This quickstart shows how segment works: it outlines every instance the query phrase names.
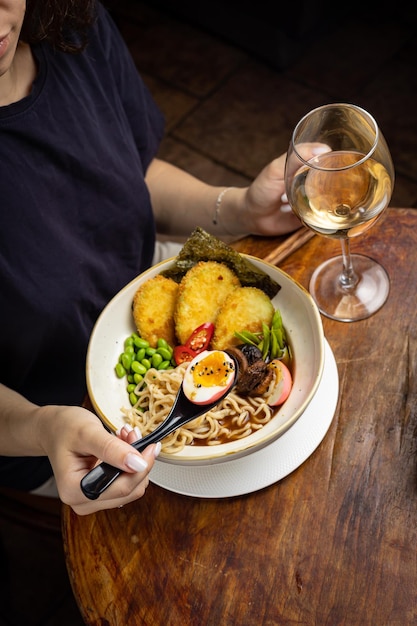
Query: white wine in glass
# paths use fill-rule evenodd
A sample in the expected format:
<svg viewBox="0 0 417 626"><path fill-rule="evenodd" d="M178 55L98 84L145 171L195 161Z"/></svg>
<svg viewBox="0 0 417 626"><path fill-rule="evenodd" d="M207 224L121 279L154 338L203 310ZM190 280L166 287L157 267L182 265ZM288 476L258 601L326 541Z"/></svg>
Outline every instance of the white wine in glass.
<svg viewBox="0 0 417 626"><path fill-rule="evenodd" d="M391 198L394 182L394 168L388 147L374 118L363 109L351 104L338 103L323 106L313 110L301 119L294 130L287 155L285 173L286 194L293 211L307 227L320 235L341 240L342 254L326 261L315 270L310 281L310 291L321 312L330 318L342 321L354 321L367 318L378 310L386 301L389 291L389 278L383 267L369 256L350 253L350 239L360 235L370 228L386 209Z"/></svg>

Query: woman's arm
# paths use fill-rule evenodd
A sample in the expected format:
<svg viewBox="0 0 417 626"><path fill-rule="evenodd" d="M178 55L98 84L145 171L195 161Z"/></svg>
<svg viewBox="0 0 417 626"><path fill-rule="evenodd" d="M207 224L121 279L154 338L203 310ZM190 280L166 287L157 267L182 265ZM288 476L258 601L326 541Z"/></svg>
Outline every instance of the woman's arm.
<svg viewBox="0 0 417 626"><path fill-rule="evenodd" d="M285 189L284 178L285 154L268 164L248 188L227 188L208 185L182 170L162 160L154 159L147 171L146 180L150 192L158 230L160 234L179 235L188 235L197 225L217 236L254 234L265 235L278 235L292 231L301 224L290 210L286 201L282 199Z"/></svg>

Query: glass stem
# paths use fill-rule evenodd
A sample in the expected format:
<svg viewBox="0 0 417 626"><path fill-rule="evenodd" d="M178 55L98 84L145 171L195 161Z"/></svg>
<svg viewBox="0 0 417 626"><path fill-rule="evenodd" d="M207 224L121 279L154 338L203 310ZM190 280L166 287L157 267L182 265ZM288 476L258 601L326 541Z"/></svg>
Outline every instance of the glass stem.
<svg viewBox="0 0 417 626"><path fill-rule="evenodd" d="M341 241L343 264L343 269L341 274L339 278L340 283L343 288L347 290L351 289L355 287L358 281L358 277L354 271L352 263L350 248L350 242L348 238L342 238Z"/></svg>

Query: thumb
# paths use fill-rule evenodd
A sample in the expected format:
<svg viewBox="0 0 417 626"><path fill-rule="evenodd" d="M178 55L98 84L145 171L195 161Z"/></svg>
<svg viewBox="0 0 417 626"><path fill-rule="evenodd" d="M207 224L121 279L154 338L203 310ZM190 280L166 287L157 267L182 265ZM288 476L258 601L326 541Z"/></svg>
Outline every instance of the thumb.
<svg viewBox="0 0 417 626"><path fill-rule="evenodd" d="M278 157L269 162L260 173L258 177L263 185L264 184L270 182L283 181L284 177L284 173L286 160L286 152Z"/></svg>

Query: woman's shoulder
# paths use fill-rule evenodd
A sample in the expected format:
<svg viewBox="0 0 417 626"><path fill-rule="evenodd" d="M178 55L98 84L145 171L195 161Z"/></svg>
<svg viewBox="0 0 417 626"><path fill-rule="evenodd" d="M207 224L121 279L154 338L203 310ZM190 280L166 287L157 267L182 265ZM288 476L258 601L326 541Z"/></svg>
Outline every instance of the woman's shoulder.
<svg viewBox="0 0 417 626"><path fill-rule="evenodd" d="M121 48L125 48L125 43L120 33L118 28L108 10L98 1L96 18L91 28L88 39L87 51L97 47L105 54L106 58L110 58L115 49Z"/></svg>

